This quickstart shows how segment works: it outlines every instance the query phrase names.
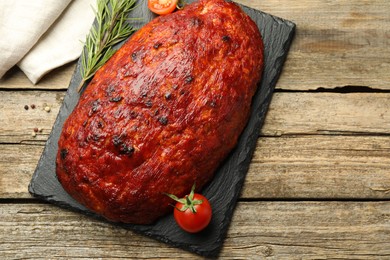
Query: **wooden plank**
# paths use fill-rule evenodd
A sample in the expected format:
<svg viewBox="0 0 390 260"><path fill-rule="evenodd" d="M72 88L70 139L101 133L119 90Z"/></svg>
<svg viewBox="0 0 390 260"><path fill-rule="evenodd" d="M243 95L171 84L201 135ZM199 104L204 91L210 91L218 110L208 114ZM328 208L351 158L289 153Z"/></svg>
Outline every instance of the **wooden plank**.
<svg viewBox="0 0 390 260"><path fill-rule="evenodd" d="M390 134L390 93L354 93L348 94L326 93L282 93L274 94L261 134L267 136L273 136L303 134ZM57 115L65 93L60 91L49 92L43 91L0 91L0 118L2 122L0 126L0 143L28 143L46 140ZM35 127L44 129L34 137L32 133ZM23 106L35 104L37 108L25 110ZM47 104L51 109L50 114L43 110Z"/></svg>
<svg viewBox="0 0 390 260"><path fill-rule="evenodd" d="M242 198L257 199L271 198L272 199L296 198L313 199L346 199L350 198L371 199L390 199L390 138L385 136L319 136L267 137L260 138L248 172L241 196ZM43 145L0 145L1 154L0 161L0 198L30 198L27 188L43 148Z"/></svg>
<svg viewBox="0 0 390 260"><path fill-rule="evenodd" d="M294 136L296 137L264 138L259 138L256 150L250 166L242 194L243 198L289 198L296 199L300 198L309 199L349 199L358 198L367 199L390 198L390 138L386 136Z"/></svg>
<svg viewBox="0 0 390 260"><path fill-rule="evenodd" d="M323 88L331 88L349 85L362 86L390 90L390 74L385 72L390 71L390 48L388 48L390 41L389 26L390 28L390 2L386 0L378 0L370 1L362 0L351 2L346 0L340 1L305 0L293 3L288 0L269 0L265 1L237 0L241 3L266 12L292 21L297 24L296 34L281 77L277 84L277 88L300 90Z"/></svg>
<svg viewBox="0 0 390 260"><path fill-rule="evenodd" d="M64 96L66 92L29 91L0 91L0 119L2 123L0 126L0 143L20 143L27 142L46 141L54 123ZM50 107L50 112L45 111L45 107ZM42 130L35 133L34 130L35 128ZM34 110L31 105L36 105ZM29 106L26 111L25 106Z"/></svg>
<svg viewBox="0 0 390 260"><path fill-rule="evenodd" d="M18 67L14 67L9 71L6 74L0 81L0 89L55 89L67 89L70 82L71 77L76 67L76 61L75 61L55 69L43 77L38 83L34 85Z"/></svg>
<svg viewBox="0 0 390 260"><path fill-rule="evenodd" d="M304 0L292 3L288 0L270 0L264 1L238 0L238 2L280 17L291 20L297 24L296 36L294 40L282 75L276 88L302 90L322 88L331 88L348 85L367 86L374 88L390 90L390 74L385 72L390 71L390 48L388 48L390 36L388 28L390 28L390 2L386 0L376 0L370 1L362 0L351 2L346 0L338 1ZM4 79L0 81L0 88L29 88L66 89L68 85L75 66L74 62L48 74L36 87L30 83L20 70L16 69L11 70Z"/></svg>
<svg viewBox="0 0 390 260"><path fill-rule="evenodd" d="M385 93L334 94L330 93L276 93L273 99L252 164L243 193L244 198L292 198L296 197L309 198L388 198L390 191L388 164L389 152L390 111L389 102L390 95ZM2 91L0 95L0 117L2 121L0 128L0 143L4 143L0 149L3 154L0 158L0 198L28 198L27 186L40 156L44 140L46 140L58 111L64 92L26 91ZM42 133L38 132L36 137L30 136L34 128L43 128ZM24 110L24 104L36 104L36 109ZM48 104L52 109L50 113L44 111L44 104ZM39 146L19 145L9 145L14 143L35 144ZM378 136L363 136L367 134Z"/></svg>
<svg viewBox="0 0 390 260"><path fill-rule="evenodd" d="M0 157L0 198L9 198L13 199L24 198L31 198L31 197L28 191L28 187L35 169L44 147L43 144L39 145L0 145L1 156Z"/></svg>
<svg viewBox="0 0 390 260"><path fill-rule="evenodd" d="M224 259L314 259L336 258L341 259L384 259L390 257L390 204L385 202L247 202L240 202L236 210L221 253L219 258ZM192 259L196 256L187 252L167 245L116 226L46 204L0 204L0 226L2 231L0 235L0 255L5 258L40 258L49 256L53 258L97 258L102 259L111 258L159 258Z"/></svg>
<svg viewBox="0 0 390 260"><path fill-rule="evenodd" d="M276 93L274 94L261 134L269 136L304 134L390 134L390 93L352 93L348 94L328 93Z"/></svg>

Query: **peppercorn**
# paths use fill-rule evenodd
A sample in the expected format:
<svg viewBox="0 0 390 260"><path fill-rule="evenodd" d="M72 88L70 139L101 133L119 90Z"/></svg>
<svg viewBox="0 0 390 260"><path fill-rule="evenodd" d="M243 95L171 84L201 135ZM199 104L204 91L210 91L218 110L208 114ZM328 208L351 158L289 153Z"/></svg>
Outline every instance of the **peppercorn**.
<svg viewBox="0 0 390 260"><path fill-rule="evenodd" d="M163 116L159 118L159 122L163 125L167 125L168 121L167 117Z"/></svg>

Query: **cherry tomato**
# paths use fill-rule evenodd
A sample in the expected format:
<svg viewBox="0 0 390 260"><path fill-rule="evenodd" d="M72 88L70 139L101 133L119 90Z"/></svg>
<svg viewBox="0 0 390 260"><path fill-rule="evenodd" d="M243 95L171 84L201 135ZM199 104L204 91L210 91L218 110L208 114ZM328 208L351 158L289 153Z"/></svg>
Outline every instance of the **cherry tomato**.
<svg viewBox="0 0 390 260"><path fill-rule="evenodd" d="M159 15L165 15L171 13L175 10L178 3L178 0L148 0L148 8L153 12Z"/></svg>
<svg viewBox="0 0 390 260"><path fill-rule="evenodd" d="M180 227L184 230L190 233L195 233L200 231L207 227L211 220L212 216L212 209L210 204L206 197L200 194L194 193L195 185L194 185L191 190L190 194L180 199L173 195L166 194L177 202L174 211L174 216L175 220Z"/></svg>

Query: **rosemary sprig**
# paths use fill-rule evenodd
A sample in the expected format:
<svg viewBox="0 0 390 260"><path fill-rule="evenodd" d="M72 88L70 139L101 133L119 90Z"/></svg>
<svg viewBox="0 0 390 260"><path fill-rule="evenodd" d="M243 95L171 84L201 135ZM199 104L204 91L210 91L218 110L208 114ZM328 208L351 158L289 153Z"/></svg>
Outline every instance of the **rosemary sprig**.
<svg viewBox="0 0 390 260"><path fill-rule="evenodd" d="M85 46L81 55L81 71L82 80L77 91L80 91L85 82L93 76L99 68L107 62L107 60L117 51L112 47L124 40L136 30L128 23L128 13L134 9L135 7L136 0L97 0L97 10L94 10L96 18L96 22L95 22L86 38Z"/></svg>

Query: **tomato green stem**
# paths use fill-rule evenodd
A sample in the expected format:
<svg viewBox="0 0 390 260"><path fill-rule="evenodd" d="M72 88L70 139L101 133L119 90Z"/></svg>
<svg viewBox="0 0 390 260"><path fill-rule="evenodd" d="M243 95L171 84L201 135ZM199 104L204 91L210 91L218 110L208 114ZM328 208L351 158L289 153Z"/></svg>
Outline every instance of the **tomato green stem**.
<svg viewBox="0 0 390 260"><path fill-rule="evenodd" d="M191 191L189 195L184 198L179 198L176 196L172 194L165 194L168 196L172 199L184 205L180 209L176 207L178 210L183 212L187 210L188 209L190 209L192 213L196 214L196 210L195 206L203 203L203 200L194 200L195 188L195 184L194 184L191 189Z"/></svg>

